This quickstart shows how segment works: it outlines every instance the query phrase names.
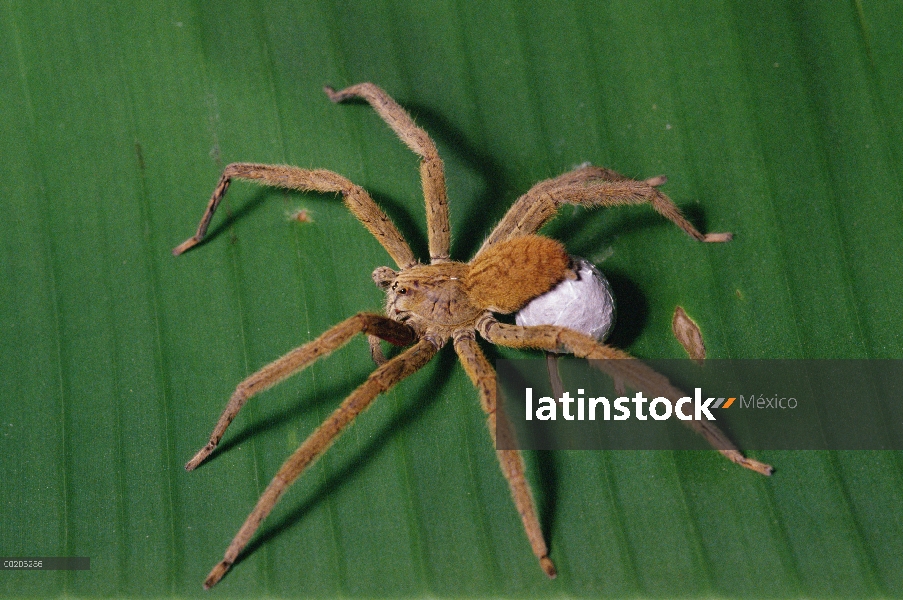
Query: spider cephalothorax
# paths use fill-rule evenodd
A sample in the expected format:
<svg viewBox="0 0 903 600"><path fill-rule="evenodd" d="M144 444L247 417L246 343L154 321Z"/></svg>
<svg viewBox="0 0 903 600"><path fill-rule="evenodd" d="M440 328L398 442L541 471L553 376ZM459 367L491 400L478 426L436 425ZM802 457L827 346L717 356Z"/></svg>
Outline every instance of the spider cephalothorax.
<svg viewBox="0 0 903 600"><path fill-rule="evenodd" d="M637 182L604 168L587 165L535 185L505 215L469 263L453 262L449 255L450 236L444 169L433 142L384 91L372 84L362 83L338 92L325 88L334 103L359 96L368 102L411 150L421 157L421 175L427 211L430 264L420 264L395 226L364 190L332 171L236 162L226 167L195 234L172 251L178 255L202 241L213 214L233 178L293 189L341 194L346 205L388 252L399 268L379 267L373 273L373 280L386 291L386 316L360 312L251 375L238 385L207 443L185 466L191 471L210 455L246 400L342 346L358 332L368 335L378 367L309 437L280 468L226 551L224 559L215 566L204 582L207 589L221 579L288 486L331 444L341 431L379 395L426 364L450 340L466 372L477 387L492 438L503 421L497 416L495 373L476 341L477 335L495 345L565 352L590 359L621 359L629 356L572 329L549 325L524 327L497 322L493 313L513 313L572 275L571 260L561 243L535 234L565 203L601 206L647 203L698 241L720 242L730 240L730 234L700 234L667 197L656 189L664 177ZM519 450L497 450L499 461L534 554L550 578L556 574L542 533ZM637 361L607 361L605 368L622 382L651 395L675 400L684 395L660 375ZM686 422L730 460L767 475L772 467L743 456L723 434L706 421ZM407 348L387 361L381 354L379 339Z"/></svg>

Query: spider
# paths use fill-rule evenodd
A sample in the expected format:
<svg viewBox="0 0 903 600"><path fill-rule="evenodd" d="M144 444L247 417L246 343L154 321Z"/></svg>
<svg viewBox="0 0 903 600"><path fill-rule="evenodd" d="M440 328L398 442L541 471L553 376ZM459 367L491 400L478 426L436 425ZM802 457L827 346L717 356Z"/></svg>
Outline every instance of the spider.
<svg viewBox="0 0 903 600"><path fill-rule="evenodd" d="M647 203L695 239L706 242L728 242L730 234L701 234L657 187L664 182L663 176L639 182L604 168L587 165L537 184L513 204L469 263L450 259L450 232L444 168L433 141L387 93L372 83L361 83L339 91L326 87L325 92L333 103L359 97L367 102L419 159L427 219L430 264L420 264L396 227L365 190L335 172L276 165L233 163L225 168L194 235L172 251L177 256L202 241L215 211L234 178L296 190L341 194L346 205L387 251L399 270L384 266L374 269L372 280L386 292L385 314L358 313L259 370L238 384L205 446L184 466L192 471L214 451L230 423L249 399L344 345L359 332L367 335L377 368L301 445L279 469L227 549L223 560L214 567L203 584L207 590L223 577L287 488L318 458L350 423L380 395L428 363L449 340L478 392L493 443L505 430L505 418L497 412L496 372L479 347L477 337L501 346L565 352L589 359L626 359L630 356L575 330L550 325L520 326L499 322L493 314L512 314L574 273L570 257L560 242L535 234L565 204L608 206ZM543 571L552 579L557 575L540 526L520 451L497 450L498 459L531 547ZM662 376L638 361L606 361L603 367L621 382L642 391L674 400L684 395ZM701 434L729 460L766 475L772 473L769 465L747 458L709 421L689 421L690 426ZM406 349L386 361L378 342L383 340Z"/></svg>

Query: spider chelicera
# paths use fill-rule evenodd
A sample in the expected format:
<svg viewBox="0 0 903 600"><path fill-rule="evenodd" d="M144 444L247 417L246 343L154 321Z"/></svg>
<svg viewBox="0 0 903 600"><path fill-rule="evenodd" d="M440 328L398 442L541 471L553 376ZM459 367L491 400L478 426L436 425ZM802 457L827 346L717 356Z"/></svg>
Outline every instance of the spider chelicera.
<svg viewBox="0 0 903 600"><path fill-rule="evenodd" d="M493 344L515 348L531 348L570 353L587 359L626 359L630 356L575 330L549 325L525 327L498 322L492 313L512 314L574 273L571 260L561 243L535 234L565 204L608 206L647 203L699 242L728 242L730 234L701 234L657 187L664 182L663 176L638 182L601 167L585 166L537 184L515 202L469 263L450 259L450 233L444 167L432 140L391 97L372 83L361 83L337 92L327 86L326 93L333 102L362 97L421 160L420 171L426 206L430 264L420 264L395 226L364 189L332 171L238 162L226 166L194 236L172 250L176 256L198 244L204 237L212 216L234 178L302 191L341 194L346 205L391 256L399 270L381 266L372 273L373 281L386 292L385 315L360 312L259 370L238 385L205 446L185 465L191 471L211 454L246 401L345 344L358 333L367 334L377 368L296 450L277 472L229 546L222 561L213 568L203 587L213 587L225 574L287 488L376 397L425 365L449 340L478 392L493 441L505 425L497 414L496 371L479 348L476 335ZM556 575L539 522L519 450L497 450L498 459L534 554L548 577ZM636 360L604 362L615 378L649 394L674 400L685 395L657 373ZM687 422L731 461L764 474L771 474L770 466L746 457L708 421ZM407 348L387 361L381 353L379 339Z"/></svg>

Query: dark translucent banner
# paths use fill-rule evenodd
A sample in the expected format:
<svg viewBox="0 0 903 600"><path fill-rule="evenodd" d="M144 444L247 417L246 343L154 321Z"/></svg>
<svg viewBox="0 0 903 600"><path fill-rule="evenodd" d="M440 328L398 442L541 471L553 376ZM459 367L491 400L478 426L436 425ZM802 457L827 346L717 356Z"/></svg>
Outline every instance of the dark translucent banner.
<svg viewBox="0 0 903 600"><path fill-rule="evenodd" d="M497 441L499 449L614 449L637 450L704 449L712 447L692 429L718 427L740 450L903 450L903 360L707 360L701 365L689 360L627 361L588 361L569 357L497 361L500 412L512 427L507 431L499 426Z"/></svg>

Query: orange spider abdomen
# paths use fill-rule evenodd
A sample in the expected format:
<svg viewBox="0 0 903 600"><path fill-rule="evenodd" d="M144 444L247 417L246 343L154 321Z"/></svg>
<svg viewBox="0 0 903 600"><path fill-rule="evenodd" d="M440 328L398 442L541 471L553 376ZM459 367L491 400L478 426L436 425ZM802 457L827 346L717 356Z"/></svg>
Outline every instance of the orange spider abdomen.
<svg viewBox="0 0 903 600"><path fill-rule="evenodd" d="M552 239L536 235L529 235L497 243L480 252L471 262L464 286L471 303L478 307L500 313L511 313L520 309L532 299L550 290L565 277L570 264L570 259L562 244Z"/></svg>

